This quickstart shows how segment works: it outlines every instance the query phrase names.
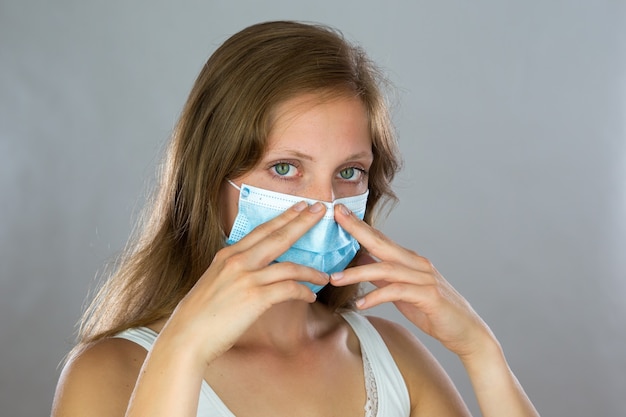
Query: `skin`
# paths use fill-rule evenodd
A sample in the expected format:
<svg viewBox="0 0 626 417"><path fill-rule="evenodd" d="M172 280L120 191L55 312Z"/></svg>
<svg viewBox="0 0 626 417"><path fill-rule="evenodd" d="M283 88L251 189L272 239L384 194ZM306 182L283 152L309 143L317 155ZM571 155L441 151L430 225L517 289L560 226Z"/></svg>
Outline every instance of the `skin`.
<svg viewBox="0 0 626 417"><path fill-rule="evenodd" d="M218 253L209 268L168 319L149 326L160 334L150 354L131 342L119 339L102 340L66 365L58 385L52 416L195 416L201 383L205 379L237 417L293 415L295 409L301 416L362 416L365 397L359 342L345 321L315 301L316 295L298 281L341 286L357 282L372 282L377 288L358 302L361 310L390 301L417 327L434 337L459 356L466 367L485 416L535 416L535 411L510 371L495 337L474 311L425 258L398 245L342 207L335 207L335 220L359 241L369 255L362 256L357 267L330 276L305 266L286 263L269 263L286 250L322 217L324 205L300 203ZM259 166L233 182L324 201L363 193L367 188L367 171L373 161L366 109L357 98L346 96L323 100L313 94L290 99L277 108L266 152ZM433 357L406 328L379 318L369 318L389 347L410 391L412 415L465 416L470 415L451 382ZM222 187L223 228L228 232L237 214L238 191L226 182Z"/></svg>

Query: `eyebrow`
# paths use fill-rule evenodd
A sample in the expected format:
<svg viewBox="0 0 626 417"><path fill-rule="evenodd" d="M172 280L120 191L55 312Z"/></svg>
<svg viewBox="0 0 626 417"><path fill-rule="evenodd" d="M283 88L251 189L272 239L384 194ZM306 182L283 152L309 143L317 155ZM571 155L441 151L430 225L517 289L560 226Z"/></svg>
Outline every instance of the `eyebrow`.
<svg viewBox="0 0 626 417"><path fill-rule="evenodd" d="M295 150L281 149L276 149L272 152L285 153L290 154L298 158L307 160L312 161L313 159L311 156ZM351 155L345 160L347 161L354 160L363 158L367 158L369 159L374 157L371 151L365 151L359 152Z"/></svg>

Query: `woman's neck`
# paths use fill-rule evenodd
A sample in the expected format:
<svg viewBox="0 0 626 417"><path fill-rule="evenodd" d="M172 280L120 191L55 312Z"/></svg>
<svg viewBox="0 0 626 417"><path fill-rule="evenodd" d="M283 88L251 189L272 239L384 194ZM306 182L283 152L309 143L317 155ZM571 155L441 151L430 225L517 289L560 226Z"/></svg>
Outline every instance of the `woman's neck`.
<svg viewBox="0 0 626 417"><path fill-rule="evenodd" d="M303 347L308 346L334 329L337 325L336 317L330 312L326 306L319 303L310 304L298 301L291 301L275 305L267 311L246 331L235 345L234 349L258 349L275 351L286 355L302 351Z"/></svg>
<svg viewBox="0 0 626 417"><path fill-rule="evenodd" d="M303 351L303 347L308 346L337 329L341 322L337 315L333 314L326 306L320 303L311 304L298 301L291 301L275 305L258 318L240 338L232 348L239 351L261 349L287 355ZM158 334L166 324L167 319L162 319L147 326Z"/></svg>

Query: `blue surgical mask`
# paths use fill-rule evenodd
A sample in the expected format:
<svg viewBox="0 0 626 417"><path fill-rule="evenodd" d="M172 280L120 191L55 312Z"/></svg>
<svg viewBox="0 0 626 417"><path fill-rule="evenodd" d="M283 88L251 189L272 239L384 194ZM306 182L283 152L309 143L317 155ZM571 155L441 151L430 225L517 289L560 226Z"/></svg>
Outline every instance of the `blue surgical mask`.
<svg viewBox="0 0 626 417"><path fill-rule="evenodd" d="M369 190L363 194L351 197L337 199L332 202L320 202L326 206L325 216L275 261L278 262L291 262L311 267L329 274L343 270L352 260L360 247L358 242L340 226L334 219L334 205L343 204L362 220L364 218ZM303 201L313 205L316 200L271 191L243 184L239 187L230 181L228 182L240 191L238 207L238 214L233 224L227 244L234 244L258 226L276 217L298 202ZM324 286L315 285L308 282L302 282L317 294Z"/></svg>

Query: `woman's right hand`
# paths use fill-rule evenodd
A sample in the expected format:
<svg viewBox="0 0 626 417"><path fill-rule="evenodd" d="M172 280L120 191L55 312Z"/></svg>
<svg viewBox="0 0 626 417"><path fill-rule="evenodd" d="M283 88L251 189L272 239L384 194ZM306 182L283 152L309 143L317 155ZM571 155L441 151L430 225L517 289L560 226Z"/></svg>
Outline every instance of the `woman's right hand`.
<svg viewBox="0 0 626 417"><path fill-rule="evenodd" d="M323 217L326 207L319 203L309 206L304 201L297 204L274 219L256 228L238 242L219 251L211 264L192 289L179 304L161 332L159 339L168 338L186 349L192 349L199 363L207 364L232 347L247 329L266 311L274 305L286 301L299 300L313 304L317 295L297 281L306 281L320 285L328 284L328 275L309 267L292 263L272 263Z"/></svg>

